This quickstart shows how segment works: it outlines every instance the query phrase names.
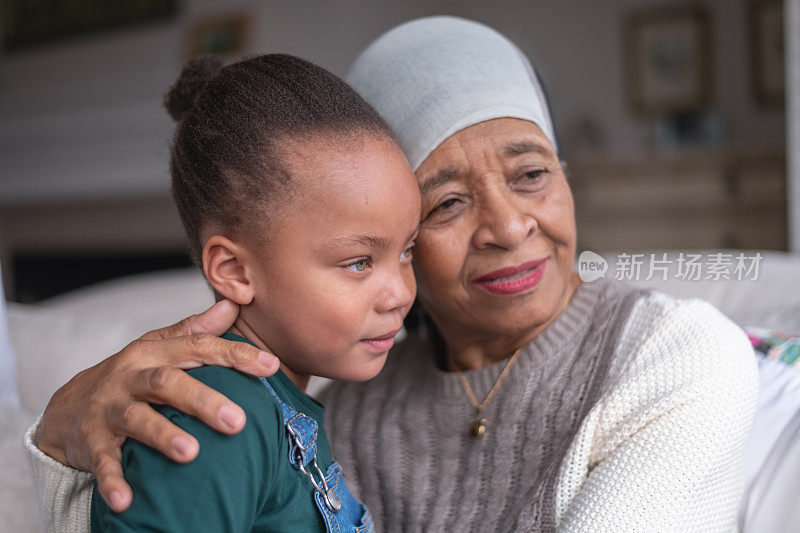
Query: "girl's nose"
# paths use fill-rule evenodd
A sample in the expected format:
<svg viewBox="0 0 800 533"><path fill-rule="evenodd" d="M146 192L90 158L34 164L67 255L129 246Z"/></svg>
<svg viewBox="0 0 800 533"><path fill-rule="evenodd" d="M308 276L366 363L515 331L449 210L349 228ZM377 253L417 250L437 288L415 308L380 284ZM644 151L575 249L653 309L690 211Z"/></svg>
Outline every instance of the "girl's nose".
<svg viewBox="0 0 800 533"><path fill-rule="evenodd" d="M385 286L378 303L378 312L385 313L404 309L410 306L413 302L416 295L416 285L412 269L407 265L403 265L392 273Z"/></svg>

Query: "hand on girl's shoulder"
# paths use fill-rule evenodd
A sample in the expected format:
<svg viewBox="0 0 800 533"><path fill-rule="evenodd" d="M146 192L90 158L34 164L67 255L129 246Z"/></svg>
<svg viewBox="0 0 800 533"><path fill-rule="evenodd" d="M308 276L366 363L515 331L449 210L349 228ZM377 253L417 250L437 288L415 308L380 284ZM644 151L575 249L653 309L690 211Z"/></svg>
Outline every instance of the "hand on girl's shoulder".
<svg viewBox="0 0 800 533"><path fill-rule="evenodd" d="M161 530L170 531L238 531L247 529L273 488L280 485L278 473L281 447L282 417L280 409L263 384L258 379L229 368L217 366L206 366L187 371L193 377L217 390L242 407L247 417L244 429L235 435L226 435L208 427L199 419L168 406L153 405L156 410L197 439L201 448L195 461L183 464L176 463L156 450L131 439L126 440L122 450L122 464L126 481L131 485L134 495L132 506L122 514L115 514L106 505L95 489L92 500L91 522L93 531Z"/></svg>
<svg viewBox="0 0 800 533"><path fill-rule="evenodd" d="M211 365L187 370L188 375L219 392L245 410L246 422L242 431L235 435L226 435L211 428L195 417L184 413L173 407L164 405L152 406L171 421L200 440L202 453L202 438L208 439L213 443L219 443L225 445L238 435L259 434L264 433L263 438L272 434L276 437L280 435L279 429L282 430L282 415L280 409L265 386L258 378L227 367Z"/></svg>

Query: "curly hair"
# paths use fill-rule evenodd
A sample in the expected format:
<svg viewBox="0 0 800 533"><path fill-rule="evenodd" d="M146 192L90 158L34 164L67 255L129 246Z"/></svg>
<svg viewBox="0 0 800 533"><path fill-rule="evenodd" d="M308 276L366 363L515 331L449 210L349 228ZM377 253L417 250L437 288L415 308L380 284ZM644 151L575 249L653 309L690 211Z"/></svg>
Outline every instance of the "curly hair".
<svg viewBox="0 0 800 533"><path fill-rule="evenodd" d="M292 178L281 163L281 141L297 135L331 134L364 134L393 139L392 131L377 112L343 81L328 71L305 60L285 54L270 54L250 58L224 67L219 58L207 55L188 61L176 82L165 97L164 105L178 124L171 148L170 167L173 195L188 237L191 257L200 266L202 249L201 232L204 225L211 223L225 231L237 235L245 222L268 220L269 208L291 189Z"/></svg>

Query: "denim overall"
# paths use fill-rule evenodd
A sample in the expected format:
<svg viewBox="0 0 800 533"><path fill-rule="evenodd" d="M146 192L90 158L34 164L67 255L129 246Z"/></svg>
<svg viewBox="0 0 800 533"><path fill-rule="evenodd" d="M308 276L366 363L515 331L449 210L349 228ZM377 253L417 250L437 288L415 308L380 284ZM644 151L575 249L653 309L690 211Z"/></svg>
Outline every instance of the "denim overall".
<svg viewBox="0 0 800 533"><path fill-rule="evenodd" d="M368 509L351 494L344 479L341 466L334 460L325 475L316 462L318 425L315 419L297 411L281 399L265 378L259 378L281 407L284 425L288 435L290 444L288 459L291 465L307 477L315 489L314 496L315 503L325 523L327 532L343 533L345 532L370 533L374 531L372 517Z"/></svg>

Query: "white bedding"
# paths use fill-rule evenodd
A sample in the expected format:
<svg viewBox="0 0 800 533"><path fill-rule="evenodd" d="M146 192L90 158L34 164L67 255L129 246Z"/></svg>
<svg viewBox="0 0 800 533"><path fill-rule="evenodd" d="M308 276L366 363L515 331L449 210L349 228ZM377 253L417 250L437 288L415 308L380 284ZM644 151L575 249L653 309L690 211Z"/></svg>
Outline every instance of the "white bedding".
<svg viewBox="0 0 800 533"><path fill-rule="evenodd" d="M800 368L787 366L781 362L759 357L760 392L756 415L746 450L748 460L746 478L745 498L740 509L739 522L742 531L755 533L766 532L800 532Z"/></svg>
<svg viewBox="0 0 800 533"><path fill-rule="evenodd" d="M30 425L35 421L36 416L17 406L2 404L0 408L0 525L0 530L11 532L29 532L40 531L37 507L30 471L23 453L22 436Z"/></svg>

